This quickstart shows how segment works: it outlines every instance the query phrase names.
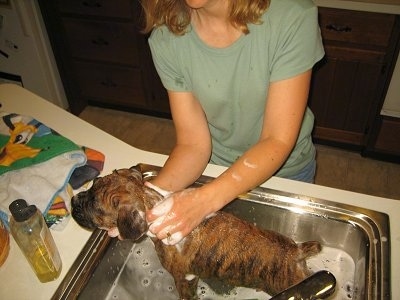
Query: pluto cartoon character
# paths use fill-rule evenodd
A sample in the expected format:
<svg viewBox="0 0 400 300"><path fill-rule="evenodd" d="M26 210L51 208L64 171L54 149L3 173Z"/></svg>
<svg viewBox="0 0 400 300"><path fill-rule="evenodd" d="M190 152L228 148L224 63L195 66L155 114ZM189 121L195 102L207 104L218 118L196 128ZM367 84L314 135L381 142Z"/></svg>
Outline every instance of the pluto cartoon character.
<svg viewBox="0 0 400 300"><path fill-rule="evenodd" d="M11 114L3 116L3 121L9 128L10 137L7 143L1 148L0 155L0 166L9 166L14 163L14 162L23 158L32 158L36 156L42 149L36 149L31 147L27 145L30 140L34 134L38 131L38 127L41 124L33 125L26 124L20 121L13 123L11 119L17 115L14 114Z"/></svg>

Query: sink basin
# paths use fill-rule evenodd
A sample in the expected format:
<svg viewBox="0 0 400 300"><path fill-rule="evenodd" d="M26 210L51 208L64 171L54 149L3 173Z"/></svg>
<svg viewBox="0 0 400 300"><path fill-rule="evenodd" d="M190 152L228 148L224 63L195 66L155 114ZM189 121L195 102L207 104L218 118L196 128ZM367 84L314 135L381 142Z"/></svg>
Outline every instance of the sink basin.
<svg viewBox="0 0 400 300"><path fill-rule="evenodd" d="M262 228L273 230L288 236L298 242L310 240L319 240L323 247L321 253L308 260L308 266L312 271L327 270L336 277L336 291L327 299L390 299L390 250L389 217L383 213L349 205L263 188L257 188L231 202L223 209ZM127 240L110 239L105 231L95 230L55 293L53 299L169 299L177 299L177 295L172 277L161 266L150 240L146 238L137 243ZM211 281L200 281L198 289L199 299L269 299L270 296L262 292L244 288L235 288ZM140 167L145 178L156 176L160 167L140 164ZM213 178L203 176L194 185L202 185Z"/></svg>

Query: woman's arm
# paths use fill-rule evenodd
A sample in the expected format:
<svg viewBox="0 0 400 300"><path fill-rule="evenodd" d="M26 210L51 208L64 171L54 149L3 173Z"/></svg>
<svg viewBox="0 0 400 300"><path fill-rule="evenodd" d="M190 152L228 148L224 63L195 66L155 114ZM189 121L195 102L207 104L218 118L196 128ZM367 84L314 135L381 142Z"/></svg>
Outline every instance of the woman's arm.
<svg viewBox="0 0 400 300"><path fill-rule="evenodd" d="M299 133L307 104L311 70L292 78L276 82L270 84L268 95L268 99L264 114L264 123L259 141L247 151L229 168L220 176L208 185L203 187L203 193L208 195L209 199L214 199L215 206L212 207L216 211L224 206L239 194L244 193L261 184L271 177L284 164L294 147Z"/></svg>
<svg viewBox="0 0 400 300"><path fill-rule="evenodd" d="M168 92L171 111L175 127L177 142L165 164L156 178L151 182L155 185L167 191L176 191L184 189L198 179L203 172L209 161L211 153L211 138L204 112L200 104L190 92Z"/></svg>
<svg viewBox="0 0 400 300"><path fill-rule="evenodd" d="M262 131L259 142L252 147L229 168L213 181L199 188L186 190L173 194L168 200L170 204L167 211L155 210L148 212L147 216L150 222L156 220L149 229L161 239L172 235L180 237L185 236L197 226L208 215L220 209L239 195L259 185L272 176L284 163L295 145L300 129L307 103L311 74L311 70L291 78L270 84ZM165 176L172 176L165 171ZM175 157L177 161L181 157ZM190 121L190 117L185 121ZM182 159L187 162L186 158Z"/></svg>

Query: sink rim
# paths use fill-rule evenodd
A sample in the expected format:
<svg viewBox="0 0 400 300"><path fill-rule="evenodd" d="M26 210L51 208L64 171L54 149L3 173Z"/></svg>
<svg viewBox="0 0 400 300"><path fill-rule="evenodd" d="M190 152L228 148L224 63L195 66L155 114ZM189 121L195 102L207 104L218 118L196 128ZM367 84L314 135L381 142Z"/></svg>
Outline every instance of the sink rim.
<svg viewBox="0 0 400 300"><path fill-rule="evenodd" d="M390 299L391 292L390 279L390 239L389 216L385 213L365 208L307 196L262 187L258 187L245 194L237 196L237 200L248 201L269 205L298 213L302 213L339 221L346 222L363 229L370 241L368 249L368 274L365 274L366 288L365 299ZM52 297L52 299L65 299L76 298L89 280L102 256L113 239L103 230L95 229ZM134 167L141 170L144 178L156 176L161 167L145 164L139 164ZM193 186L205 184L215 178L203 175L196 182ZM371 265L376 266L371 269ZM371 280L374 284L370 285Z"/></svg>

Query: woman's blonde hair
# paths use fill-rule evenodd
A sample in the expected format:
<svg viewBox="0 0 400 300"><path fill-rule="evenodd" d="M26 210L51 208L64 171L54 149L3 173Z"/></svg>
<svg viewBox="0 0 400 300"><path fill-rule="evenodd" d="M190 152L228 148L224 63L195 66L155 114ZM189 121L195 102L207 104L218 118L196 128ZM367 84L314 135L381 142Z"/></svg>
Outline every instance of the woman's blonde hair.
<svg viewBox="0 0 400 300"><path fill-rule="evenodd" d="M144 27L142 31L146 33L150 32L153 28L165 25L172 32L177 35L183 35L185 32L187 27L190 23L190 16L191 8L186 4L185 0L140 0L141 4L144 10ZM241 30L245 34L249 33L247 24L257 24L261 23L261 17L268 7L271 0L231 0L231 5L230 20L233 25Z"/></svg>

